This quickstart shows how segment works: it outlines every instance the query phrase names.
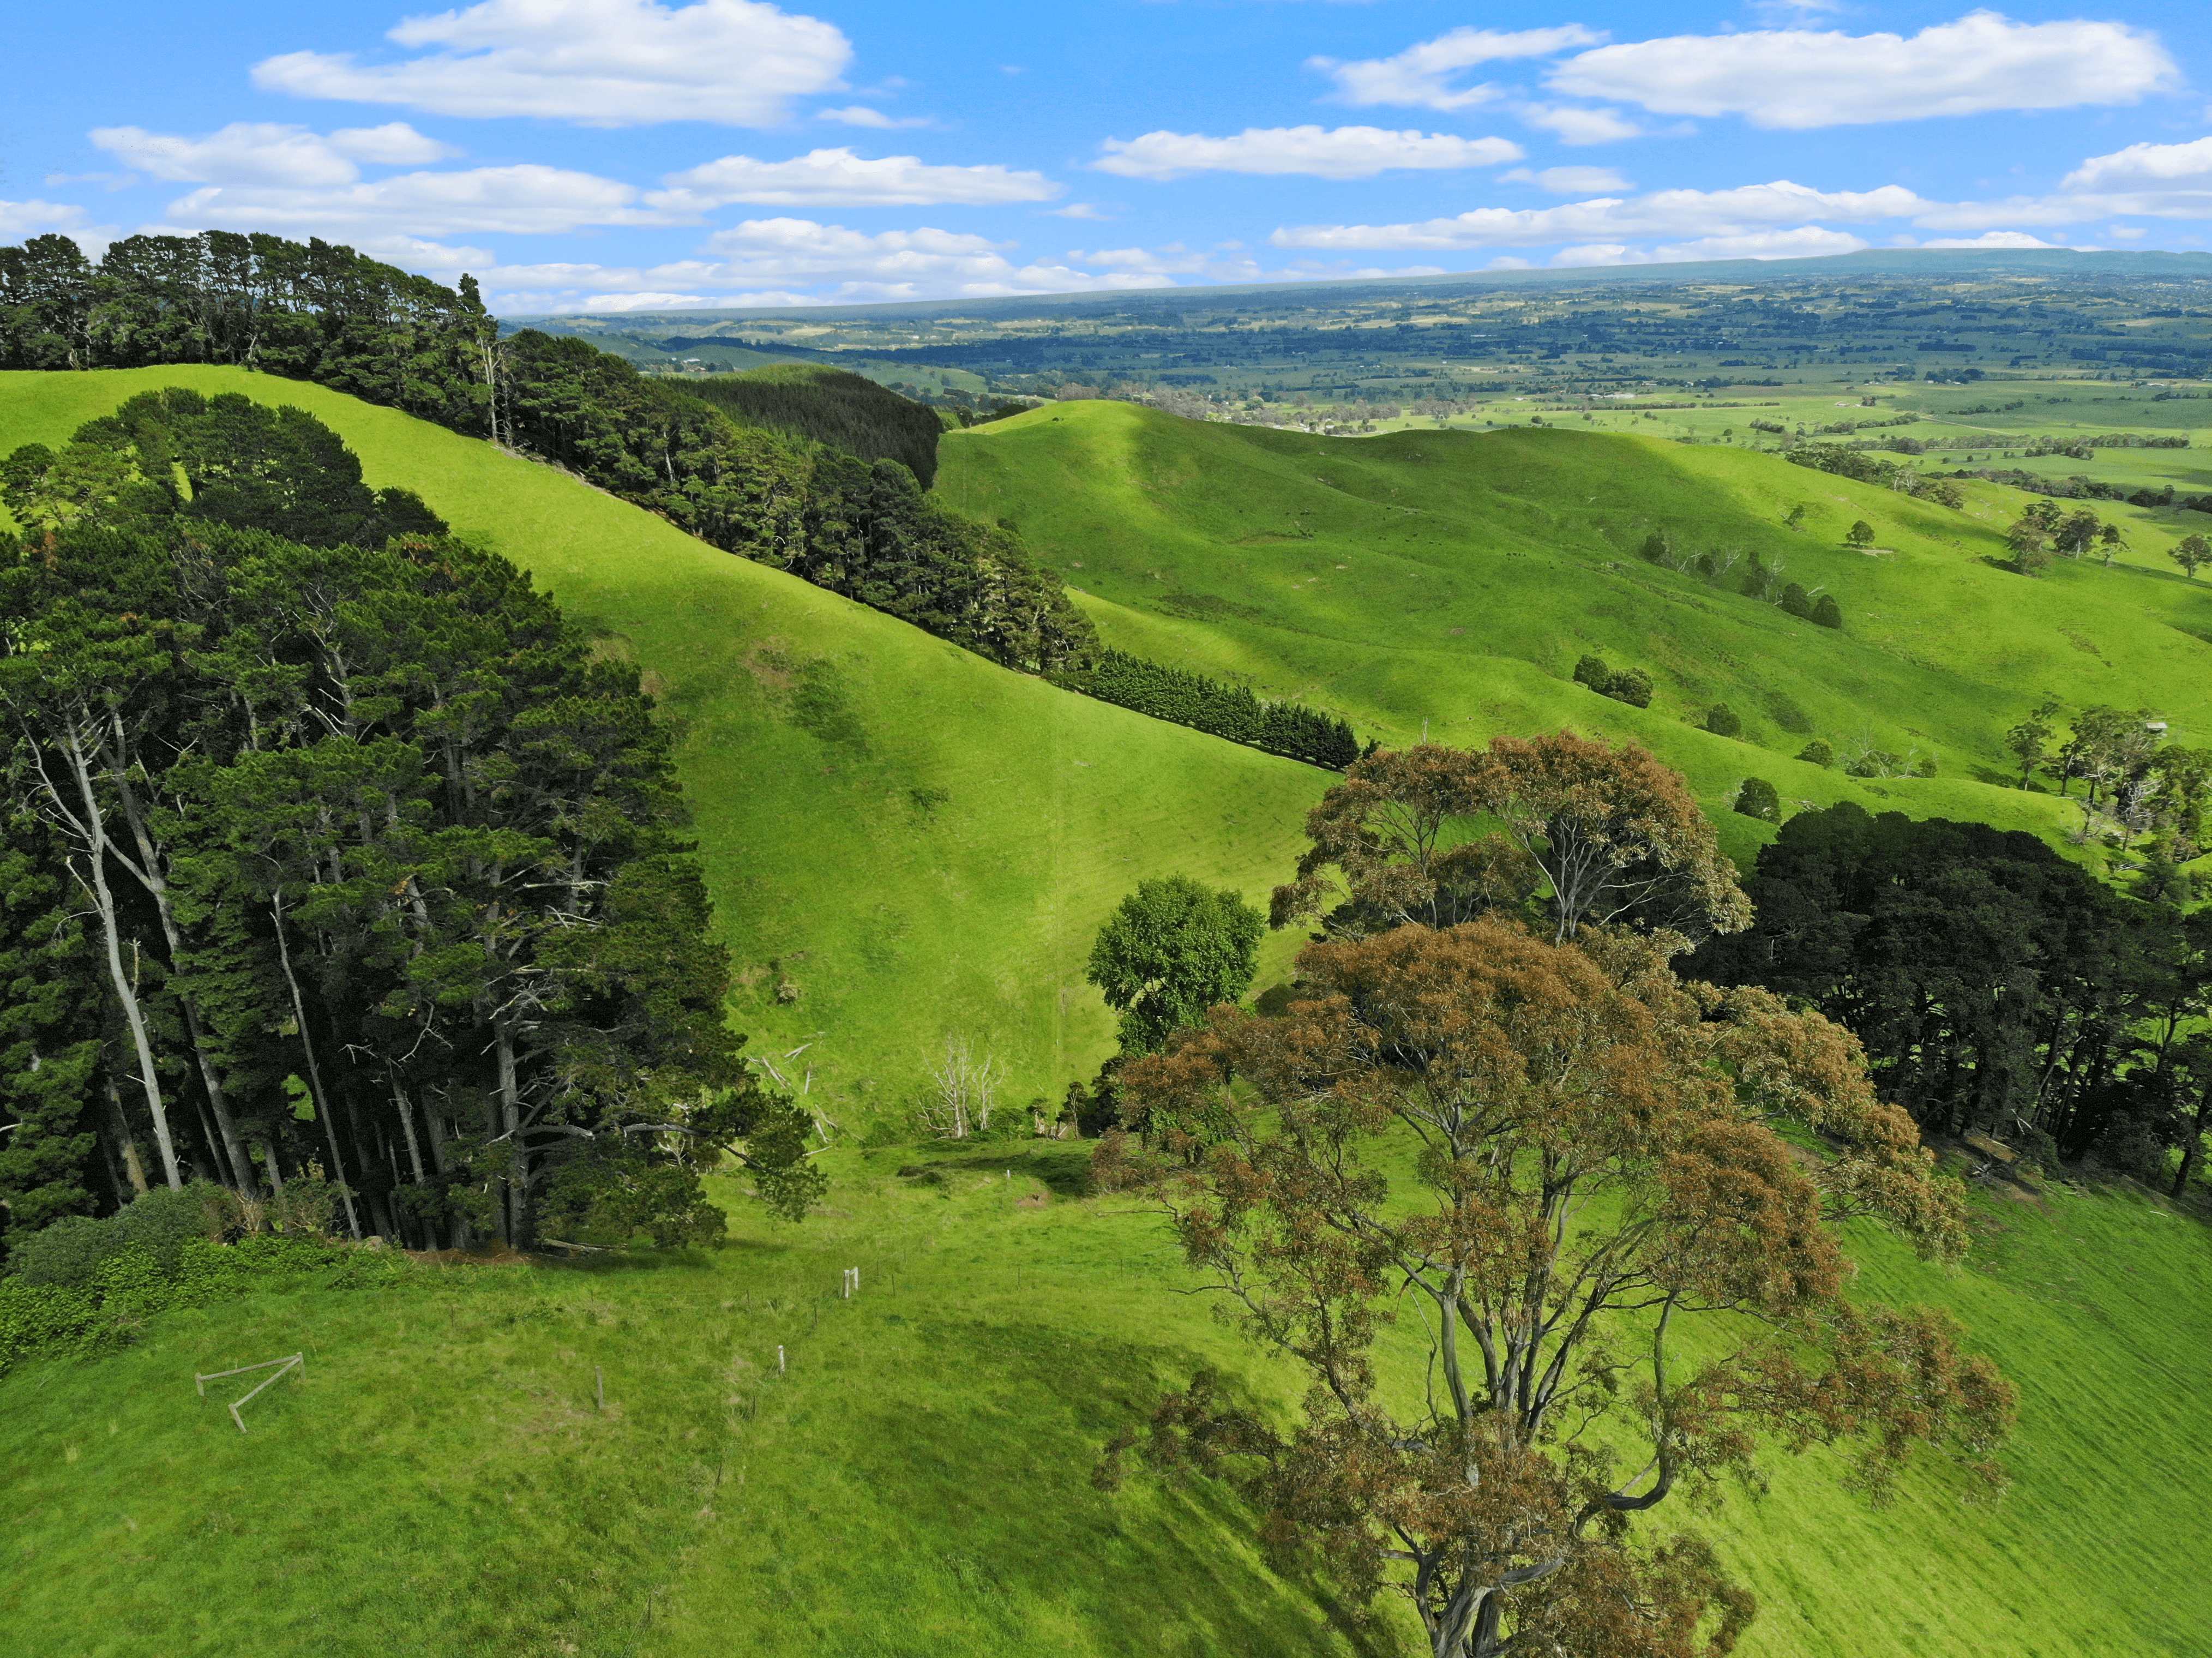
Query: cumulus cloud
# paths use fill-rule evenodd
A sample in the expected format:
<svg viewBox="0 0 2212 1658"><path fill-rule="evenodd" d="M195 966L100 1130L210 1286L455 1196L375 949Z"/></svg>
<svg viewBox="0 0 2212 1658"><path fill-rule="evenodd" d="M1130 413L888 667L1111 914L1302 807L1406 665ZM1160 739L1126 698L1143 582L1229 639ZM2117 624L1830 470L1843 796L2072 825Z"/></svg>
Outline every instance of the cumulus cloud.
<svg viewBox="0 0 2212 1658"><path fill-rule="evenodd" d="M869 106L854 106L838 108L823 108L815 112L815 118L877 130L888 130L928 126L931 123L927 117L895 118Z"/></svg>
<svg viewBox="0 0 2212 1658"><path fill-rule="evenodd" d="M361 244L382 237L435 237L452 234L550 234L599 226L653 226L680 222L671 211L638 207L635 187L580 172L529 164L440 173L413 172L376 180L316 188L226 184L207 186L178 199L165 209L166 227L191 230L216 228L331 237Z"/></svg>
<svg viewBox="0 0 2212 1658"><path fill-rule="evenodd" d="M1107 139L1104 158L1092 164L1099 170L1124 176L1165 180L1208 170L1275 175L1298 174L1339 179L1365 178L1395 169L1458 169L1518 160L1526 153L1516 144L1498 137L1469 138L1361 125L1328 129L1310 125L1288 128L1249 129L1240 134L1220 137L1158 131L1128 141Z"/></svg>
<svg viewBox="0 0 2212 1658"><path fill-rule="evenodd" d="M1503 180L1531 183L1553 194L1625 193L1633 188L1632 184L1614 169L1591 166L1561 166L1536 170L1518 167L1500 175Z"/></svg>
<svg viewBox="0 0 2212 1658"><path fill-rule="evenodd" d="M1615 109L1561 106L1520 105L1515 112L1527 125L1553 132L1563 143L1577 146L1613 142L1644 135L1644 130Z"/></svg>
<svg viewBox="0 0 2212 1658"><path fill-rule="evenodd" d="M99 128L88 135L94 144L143 173L162 180L311 187L351 183L361 176L360 162L393 165L419 164L444 159L459 152L398 121L372 128L343 129L325 137L294 125L234 122L200 139L156 133L136 127Z"/></svg>
<svg viewBox="0 0 2212 1658"><path fill-rule="evenodd" d="M1815 226L1803 226L1794 228L1731 236L1705 237L1682 242L1638 247L1620 244L1595 244L1562 248L1549 262L1558 267L1609 266L1735 259L1776 259L1830 256L1859 251L1870 245L1864 238Z"/></svg>
<svg viewBox="0 0 2212 1658"><path fill-rule="evenodd" d="M387 37L404 47L434 49L399 64L363 64L350 55L296 51L256 64L252 76L258 88L312 98L387 104L464 117L532 116L607 127L686 120L759 126L783 121L794 99L836 88L852 53L848 39L835 25L755 0L702 0L674 8L652 0L486 0L466 9L405 19Z"/></svg>
<svg viewBox="0 0 2212 1658"><path fill-rule="evenodd" d="M2046 241L2025 233L2014 231L1991 231L1971 239L1954 238L1929 240L1918 245L1928 249L2039 249L2058 247L2065 245Z"/></svg>
<svg viewBox="0 0 2212 1658"><path fill-rule="evenodd" d="M1090 271L1063 264L1034 262L1019 266L1006 257L1012 246L975 234L927 228L868 233L797 217L746 221L709 237L704 251L720 257L712 264L684 263L659 268L669 272L696 270L712 283L836 282L842 295L885 298L921 297L925 292L972 297L1170 285L1170 278L1152 270Z"/></svg>
<svg viewBox="0 0 2212 1658"><path fill-rule="evenodd" d="M1994 11L1980 10L1910 36L1784 28L1717 36L1685 35L1599 46L1561 64L1547 78L1551 89L1571 95L1631 102L1654 112L1694 116L1742 115L1758 127L1801 129L1986 112L2125 104L2179 84L2179 71L2154 34L2122 23L2084 21L2020 24Z"/></svg>
<svg viewBox="0 0 2212 1658"><path fill-rule="evenodd" d="M104 245L112 236L112 230L94 226L87 211L79 206L35 200L18 202L0 200L0 239L11 240L42 234L57 232L69 234L88 249Z"/></svg>
<svg viewBox="0 0 2212 1658"><path fill-rule="evenodd" d="M848 148L818 149L793 160L770 163L744 155L729 156L664 178L665 188L646 197L652 206L688 214L732 203L841 207L957 204L988 205L1052 199L1063 189L1038 173L1013 171L1003 166L932 166L912 155L865 159Z"/></svg>
<svg viewBox="0 0 2212 1658"><path fill-rule="evenodd" d="M2091 158L2062 180L2062 188L2076 191L2118 193L2212 191L2212 137L2176 145L2137 143L2113 154Z"/></svg>
<svg viewBox="0 0 2212 1658"><path fill-rule="evenodd" d="M1460 70L1484 63L1547 56L1576 46L1592 46L1607 39L1604 34L1576 24L1506 33L1468 27L1456 29L1388 58L1349 62L1319 57L1308 60L1308 67L1327 72L1336 83L1334 100L1355 106L1392 105L1452 110L1472 106L1498 96L1497 88L1486 84L1456 88L1449 83Z"/></svg>
<svg viewBox="0 0 2212 1658"><path fill-rule="evenodd" d="M1869 191L1820 191L1784 179L1723 191L1672 190L1630 199L1606 197L1545 209L1486 208L1417 223L1372 226L1316 225L1279 229L1270 238L1277 246L1334 249L1376 248L1436 249L1540 245L1567 241L1613 242L1653 237L1741 237L1826 217L1862 222L1906 216L1929 205L1909 190L1892 185Z"/></svg>

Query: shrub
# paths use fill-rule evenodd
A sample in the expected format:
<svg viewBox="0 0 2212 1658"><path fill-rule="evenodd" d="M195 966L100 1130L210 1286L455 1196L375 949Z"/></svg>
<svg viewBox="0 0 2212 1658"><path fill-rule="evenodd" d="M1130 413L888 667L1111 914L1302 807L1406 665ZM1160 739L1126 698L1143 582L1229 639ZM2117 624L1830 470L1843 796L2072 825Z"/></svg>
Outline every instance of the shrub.
<svg viewBox="0 0 2212 1658"><path fill-rule="evenodd" d="M1613 671L1601 658L1586 653L1579 659L1573 671L1572 678L1577 683L1602 693L1612 680Z"/></svg>
<svg viewBox="0 0 2212 1658"><path fill-rule="evenodd" d="M1632 668L1614 675L1605 688L1604 694L1609 697L1638 708L1649 708L1653 692L1653 683L1650 676L1642 669Z"/></svg>
<svg viewBox="0 0 2212 1658"><path fill-rule="evenodd" d="M1741 718L1725 703L1717 703L1707 714L1704 722L1705 729L1715 734L1732 738L1739 736L1742 728Z"/></svg>
<svg viewBox="0 0 2212 1658"><path fill-rule="evenodd" d="M1832 629L1840 629L1844 624L1839 605L1832 595L1824 593L1818 598L1810 619L1817 624Z"/></svg>
<svg viewBox="0 0 2212 1658"><path fill-rule="evenodd" d="M546 1238L603 1248L627 1247L644 1236L658 1247L719 1244L727 1226L724 1212L707 1199L696 1174L674 1163L649 1162L641 1156L592 1154L580 1157L562 1165L548 1181L539 1215L540 1232Z"/></svg>
<svg viewBox="0 0 2212 1658"><path fill-rule="evenodd" d="M1762 778L1747 778L1741 786L1734 805L1735 812L1765 822L1774 823L1780 820L1780 800L1774 786Z"/></svg>
<svg viewBox="0 0 2212 1658"><path fill-rule="evenodd" d="M1668 540L1662 532L1655 530L1645 538L1639 550L1640 556L1649 562L1657 563L1665 562L1670 550Z"/></svg>
<svg viewBox="0 0 2212 1658"><path fill-rule="evenodd" d="M1799 584L1793 582L1786 586L1778 602L1780 608L1791 616L1808 620L1811 619L1814 610L1813 601L1803 587Z"/></svg>
<svg viewBox="0 0 2212 1658"><path fill-rule="evenodd" d="M1835 754L1832 745L1825 739L1815 738L1806 745L1796 757L1799 761L1812 763L1823 768L1832 767L1835 760Z"/></svg>
<svg viewBox="0 0 2212 1658"><path fill-rule="evenodd" d="M103 1218L66 1217L13 1243L9 1257L12 1275L27 1284L82 1288L91 1285L104 1262L127 1248L141 1248L165 1272L176 1272L185 1244L229 1230L223 1207L231 1194L210 1182L195 1182L181 1188L155 1187L112 1216Z"/></svg>

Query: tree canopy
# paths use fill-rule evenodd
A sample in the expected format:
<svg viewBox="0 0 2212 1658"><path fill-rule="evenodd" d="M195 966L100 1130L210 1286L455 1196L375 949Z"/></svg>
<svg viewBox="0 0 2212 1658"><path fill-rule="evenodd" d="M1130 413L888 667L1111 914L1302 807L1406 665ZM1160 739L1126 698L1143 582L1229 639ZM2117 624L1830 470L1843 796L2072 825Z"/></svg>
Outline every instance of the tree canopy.
<svg viewBox="0 0 2212 1658"><path fill-rule="evenodd" d="M1121 1042L1125 1053L1156 1052L1178 1029L1198 1024L1213 1005L1233 1002L1249 988L1256 969L1256 951L1266 930L1262 917L1234 891L1211 891L1186 877L1142 882L1101 928L1089 960L1086 975L1120 1014Z"/></svg>
<svg viewBox="0 0 2212 1658"><path fill-rule="evenodd" d="M1765 992L1680 983L1668 968L1665 941L1589 926L1559 944L1501 914L1436 931L1416 924L1303 953L1298 997L1277 1017L1219 1007L1206 1028L1122 1070L1124 1132L1101 1147L1100 1178L1149 1197L1167 1212L1192 1266L1313 1382L1298 1421L1284 1430L1201 1377L1109 1449L1107 1483L1133 1446L1154 1466L1226 1475L1262 1507L1261 1539L1281 1568L1319 1570L1365 1598L1389 1588L1411 1600L1437 1658L1484 1658L1536 1650L1596 1658L1677 1658L1728 1649L1756 1608L1696 1537L1640 1538L1634 1517L1737 1480L1756 1489L1761 1446L1850 1445L1855 1484L1879 1497L1920 1452L1948 1456L1985 1487L2014 1407L2011 1391L1941 1313L1855 1304L1834 1224L1875 1216L1939 1257L1960 1247L1963 1214L1956 1183L1937 1179L1908 1116L1876 1099L1849 1035ZM1834 1155L1802 1159L1774 1129L1785 1120L1826 1138Z"/></svg>
<svg viewBox="0 0 2212 1658"><path fill-rule="evenodd" d="M802 1144L807 1119L757 1084L722 1019L727 979L663 734L630 667L597 659L583 636L506 560L436 535L400 534L377 546L304 544L266 527L294 510L314 531L391 527L349 456L304 414L168 393L88 428L43 471L15 456L6 476L44 480L80 452L116 462L117 489L84 495L0 565L0 762L13 884L0 913L0 960L40 990L11 1000L0 1036L30 1062L8 1093L20 1120L0 1171L16 1223L198 1175L258 1204L297 1184L332 1183L352 1228L434 1245L475 1236L529 1238L544 1192L588 1187L571 1166L653 1167L692 1236L720 1229L696 1199L696 1150L726 1146L750 1162L768 1200L795 1217L820 1189ZM228 498L193 446L203 421L270 440ZM213 497L239 502L240 525L191 510Z"/></svg>

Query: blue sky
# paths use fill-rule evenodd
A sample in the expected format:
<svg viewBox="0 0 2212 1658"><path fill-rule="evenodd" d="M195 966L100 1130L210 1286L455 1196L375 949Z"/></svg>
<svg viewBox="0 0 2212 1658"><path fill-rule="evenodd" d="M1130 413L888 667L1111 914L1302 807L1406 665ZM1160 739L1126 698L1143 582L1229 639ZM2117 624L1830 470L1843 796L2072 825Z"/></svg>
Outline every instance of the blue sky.
<svg viewBox="0 0 2212 1658"><path fill-rule="evenodd" d="M2193 249L2212 246L2212 13L2203 3L2016 4L2005 10L1842 0L1668 6L1436 3L1436 0L954 0L952 4L722 0L489 0L437 13L392 0L81 1L15 10L0 143L0 240L61 229L92 247L135 230L225 228L327 237L448 281L469 269L502 312L925 299L1406 272L1821 254L1869 246L2051 246Z"/></svg>

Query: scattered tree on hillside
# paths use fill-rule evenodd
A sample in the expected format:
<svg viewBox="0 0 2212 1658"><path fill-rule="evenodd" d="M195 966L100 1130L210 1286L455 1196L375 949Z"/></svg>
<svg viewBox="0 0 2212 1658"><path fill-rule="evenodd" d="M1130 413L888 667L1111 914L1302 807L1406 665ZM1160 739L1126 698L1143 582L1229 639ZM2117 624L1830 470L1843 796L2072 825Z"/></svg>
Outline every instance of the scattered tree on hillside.
<svg viewBox="0 0 2212 1658"><path fill-rule="evenodd" d="M2078 508L2063 519L2053 534L2053 540L2057 549L2069 557L2079 560L2095 542L2103 526L2101 521L2094 513L2085 508Z"/></svg>
<svg viewBox="0 0 2212 1658"><path fill-rule="evenodd" d="M1834 765L1836 756L1832 746L1826 739L1814 738L1805 745L1796 757L1800 761L1826 768Z"/></svg>
<svg viewBox="0 0 2212 1658"><path fill-rule="evenodd" d="M1815 624L1839 630L1844 624L1839 604L1832 594L1824 592L1818 597L1810 618Z"/></svg>
<svg viewBox="0 0 2212 1658"><path fill-rule="evenodd" d="M1742 729L1741 719L1724 702L1714 705L1707 713L1704 721L1705 729L1714 734L1732 738L1739 736Z"/></svg>
<svg viewBox="0 0 2212 1658"><path fill-rule="evenodd" d="M1788 615L1803 620L1811 620L1814 608L1812 597L1801 585L1793 582L1787 585L1778 602L1779 607Z"/></svg>
<svg viewBox="0 0 2212 1658"><path fill-rule="evenodd" d="M1875 538L1875 532L1872 525L1864 520L1857 520L1853 523L1847 531L1845 538L1848 544L1855 548L1863 549L1871 547Z"/></svg>
<svg viewBox="0 0 2212 1658"><path fill-rule="evenodd" d="M1697 936L1744 927L1750 915L1711 827L1675 774L1633 744L1613 747L1565 732L1533 739L1496 737L1485 750L1425 744L1367 756L1308 815L1309 847L1292 884L1275 889L1269 920L1278 928L1298 919L1320 919L1333 937L1362 937L1407 923L1443 928L1497 910L1540 921L1562 940L1589 925L1637 925ZM1488 820L1499 833L1472 833Z"/></svg>
<svg viewBox="0 0 2212 1658"><path fill-rule="evenodd" d="M1120 1015L1120 1042L1124 1053L1148 1053L1158 1050L1175 1031L1200 1023L1209 1007L1235 1001L1247 991L1256 971L1256 950L1267 929L1263 917L1233 891L1211 891L1186 877L1142 882L1102 927L1090 957L1085 976Z"/></svg>
<svg viewBox="0 0 2212 1658"><path fill-rule="evenodd" d="M2021 762L2021 788L2027 788L2035 770L2043 765L2051 738L2056 730L2053 721L2061 706L2056 698L2046 697L2021 721L2007 730L2004 744Z"/></svg>
<svg viewBox="0 0 2212 1658"><path fill-rule="evenodd" d="M1784 515L1782 521L1786 527L1793 531L1801 531L1810 510L1809 506L1804 502L1793 505Z"/></svg>
<svg viewBox="0 0 2212 1658"><path fill-rule="evenodd" d="M1204 1374L1109 1447L1099 1479L1111 1488L1132 1448L1152 1467L1226 1478L1262 1509L1261 1540L1279 1569L1316 1570L1362 1598L1395 1591L1413 1603L1435 1658L1494 1658L1534 1651L1610 1658L1670 1658L1729 1648L1756 1608L1694 1534L1639 1537L1634 1518L1673 1501L1699 1504L1736 1479L1756 1490L1761 1447L1848 1446L1853 1483L1879 1497L1917 1461L1950 1458L1981 1491L2002 1483L1992 1459L2014 1418L2014 1393L1942 1312L1854 1303L1836 1223L1872 1216L1941 1259L1965 1241L1957 1184L1936 1177L1908 1117L1875 1098L1848 1035L1765 993L1681 984L1668 969L1667 942L1597 928L1557 944L1498 914L1439 932L1416 925L1303 953L1298 998L1273 1018L1230 1010L1122 1073L1126 1133L1109 1137L1093 1168L1107 1184L1146 1194L1167 1212L1190 1263L1313 1382L1293 1427L1237 1406ZM1820 1134L1835 1152L1808 1165L1771 1125L1785 1119ZM1377 1339L1402 1302L1419 1309L1413 1344Z"/></svg>
<svg viewBox="0 0 2212 1658"><path fill-rule="evenodd" d="M1780 818L1780 799L1774 786L1765 780L1754 777L1745 780L1734 803L1734 811L1765 822L1778 822Z"/></svg>
<svg viewBox="0 0 2212 1658"><path fill-rule="evenodd" d="M2169 552L2169 557L2184 569L2187 577L2193 580L2197 568L2212 561L2212 539L2201 533L2192 533L2180 540Z"/></svg>

